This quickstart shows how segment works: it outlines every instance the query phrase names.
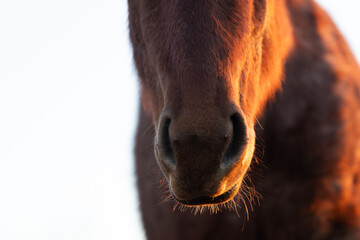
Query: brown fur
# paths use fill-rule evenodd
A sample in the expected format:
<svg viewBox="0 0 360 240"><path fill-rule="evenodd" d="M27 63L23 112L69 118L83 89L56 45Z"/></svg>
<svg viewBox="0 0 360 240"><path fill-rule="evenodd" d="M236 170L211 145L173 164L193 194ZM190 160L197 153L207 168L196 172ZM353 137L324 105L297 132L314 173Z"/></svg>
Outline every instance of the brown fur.
<svg viewBox="0 0 360 240"><path fill-rule="evenodd" d="M328 15L313 0L213 0L129 0L130 37L133 45L134 57L142 88L142 104L136 144L136 165L143 221L148 239L312 239L360 239L360 69L347 45ZM163 189L168 187L173 196L185 201L208 196L207 200L223 194L235 185L240 192L231 200L225 204L230 210L211 204L208 211L194 215L195 211L203 211L200 207L181 212L182 207ZM240 137L234 160L224 166L226 155L234 140L234 136ZM236 123L244 130L235 133ZM237 120L228 120L235 115Z"/></svg>

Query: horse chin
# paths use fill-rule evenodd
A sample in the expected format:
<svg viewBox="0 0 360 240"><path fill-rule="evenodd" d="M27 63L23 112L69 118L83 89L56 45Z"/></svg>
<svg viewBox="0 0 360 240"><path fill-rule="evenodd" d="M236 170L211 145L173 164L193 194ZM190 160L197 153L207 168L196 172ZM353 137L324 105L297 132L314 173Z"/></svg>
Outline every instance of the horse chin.
<svg viewBox="0 0 360 240"><path fill-rule="evenodd" d="M214 197L204 196L193 199L187 200L178 199L175 195L171 193L174 199L178 202L187 207L193 207L206 206L219 205L223 204L229 201L235 197L239 190L240 186L240 184L236 184L231 188L225 192L220 195Z"/></svg>

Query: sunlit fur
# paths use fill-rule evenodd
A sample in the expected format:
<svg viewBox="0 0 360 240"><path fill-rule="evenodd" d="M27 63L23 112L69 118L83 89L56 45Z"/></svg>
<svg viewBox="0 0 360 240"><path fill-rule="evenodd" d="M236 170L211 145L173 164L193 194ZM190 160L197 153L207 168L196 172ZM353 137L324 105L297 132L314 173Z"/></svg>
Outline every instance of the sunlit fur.
<svg viewBox="0 0 360 240"><path fill-rule="evenodd" d="M359 66L338 30L326 13L312 0L128 0L130 37L141 88L141 103L136 144L136 168L142 217L147 239L243 239L252 240L266 239L283 240L360 239L360 73ZM246 126L246 140L237 157L222 173L220 165L230 140L226 138L234 127L227 119L235 109L240 114L240 122ZM186 205L179 204L171 195L175 193L183 198L210 197L219 196L234 186L239 186L239 191L235 197L220 204ZM169 145L165 145L161 134L164 129L168 131ZM168 160L171 153L174 157L172 166ZM169 126L165 129L163 122L168 118ZM209 152L207 143L215 149ZM219 140L222 136L226 139L225 143ZM177 141L181 141L181 147L176 146ZM172 146L170 153L166 147Z"/></svg>

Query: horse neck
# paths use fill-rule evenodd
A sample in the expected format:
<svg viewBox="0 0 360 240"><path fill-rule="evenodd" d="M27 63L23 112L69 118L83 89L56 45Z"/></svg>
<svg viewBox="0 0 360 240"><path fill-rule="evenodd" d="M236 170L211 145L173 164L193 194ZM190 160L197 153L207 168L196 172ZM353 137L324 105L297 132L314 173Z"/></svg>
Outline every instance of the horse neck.
<svg viewBox="0 0 360 240"><path fill-rule="evenodd" d="M359 152L360 140L358 140L360 129L357 124L360 120L360 95L355 94L360 91L360 73L359 66L341 35L334 24L328 16L317 4L312 1L289 0L287 5L291 18L293 39L293 43L284 62L284 79L281 92L277 94L274 103L269 105L264 114L262 124L264 131L259 130L257 135L262 135L267 144L268 154L267 159L272 160L271 164L281 171L285 170L293 175L312 176L335 175L339 178L352 175L345 166L359 166L360 156ZM360 167L354 167L351 171L360 173Z"/></svg>

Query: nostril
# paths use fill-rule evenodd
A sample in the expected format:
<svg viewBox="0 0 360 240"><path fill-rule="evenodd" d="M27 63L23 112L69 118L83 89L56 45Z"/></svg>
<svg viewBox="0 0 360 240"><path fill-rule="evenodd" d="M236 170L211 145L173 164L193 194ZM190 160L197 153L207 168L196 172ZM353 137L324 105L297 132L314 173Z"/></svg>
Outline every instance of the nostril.
<svg viewBox="0 0 360 240"><path fill-rule="evenodd" d="M230 119L232 126L232 134L230 142L227 149L226 149L222 163L227 165L236 162L241 154L242 153L247 141L247 132L245 123L242 117L239 113L234 113L230 118Z"/></svg>
<svg viewBox="0 0 360 240"><path fill-rule="evenodd" d="M161 146L165 159L172 164L175 165L175 159L173 149L171 145L170 137L169 132L169 128L171 123L171 119L170 118L166 118L164 121L163 128L162 126L161 133Z"/></svg>

